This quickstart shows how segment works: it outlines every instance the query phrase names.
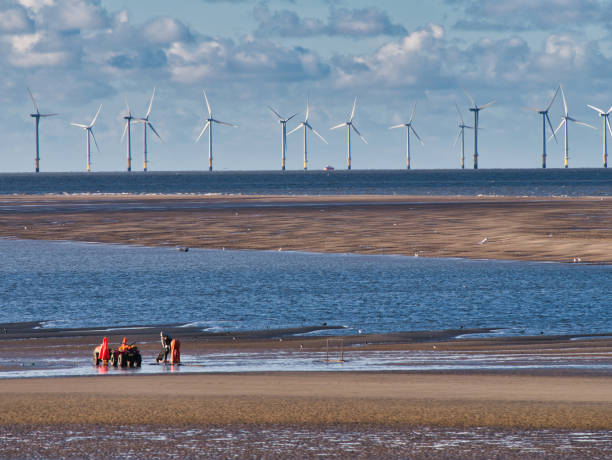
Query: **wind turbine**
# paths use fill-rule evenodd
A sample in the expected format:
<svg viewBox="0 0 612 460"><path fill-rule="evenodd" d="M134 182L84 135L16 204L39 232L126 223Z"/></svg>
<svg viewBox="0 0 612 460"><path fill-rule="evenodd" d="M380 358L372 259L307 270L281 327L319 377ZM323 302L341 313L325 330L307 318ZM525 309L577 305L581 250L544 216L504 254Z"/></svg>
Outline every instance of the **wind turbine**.
<svg viewBox="0 0 612 460"><path fill-rule="evenodd" d="M286 135L287 137L286 126L287 122L289 121L297 115L297 113L287 118L282 117L275 109L270 106L267 107L279 118L279 123L281 126L281 170L285 171L286 147Z"/></svg>
<svg viewBox="0 0 612 460"><path fill-rule="evenodd" d="M309 114L309 98L307 97L306 113L304 121L300 123L297 127L290 131L288 134L292 134L302 128L304 129L304 170L307 170L307 128L309 129L320 138L323 142L328 143L308 122Z"/></svg>
<svg viewBox="0 0 612 460"><path fill-rule="evenodd" d="M352 111L350 117L348 121L335 126L329 129L334 130L346 126L347 128L347 169L350 170L351 168L351 128L357 133L363 142L367 144L366 140L361 134L355 126L352 121L354 117L356 109L357 98L356 96L354 103Z"/></svg>
<svg viewBox="0 0 612 460"><path fill-rule="evenodd" d="M164 140L161 137L157 132L152 124L149 120L153 102L155 96L156 88L154 88L147 111L145 117L141 118L135 118L135 122L143 123L144 139L143 146L144 144L144 156L143 171L146 172L147 170L147 127L151 128L154 134L162 141Z"/></svg>
<svg viewBox="0 0 612 460"><path fill-rule="evenodd" d="M612 105L607 112L606 112L592 105L587 106L599 113L600 117L602 117L603 121L603 167L607 169L607 135L606 126L612 136L612 129L610 125L609 118L610 113L612 113Z"/></svg>
<svg viewBox="0 0 612 460"><path fill-rule="evenodd" d="M102 107L102 103L92 120L89 124L78 123L72 122L71 125L82 128L86 131L87 141L87 172L91 172L91 161L90 134L93 139L99 153L100 150L96 140L92 129L97 119L99 114Z"/></svg>
<svg viewBox="0 0 612 460"><path fill-rule="evenodd" d="M486 104L479 107L474 101L470 94L465 90L464 91L474 106L469 108L469 111L473 111L474 115L474 169L478 169L478 124L479 114L480 110L483 110L494 104L495 100L493 100Z"/></svg>
<svg viewBox="0 0 612 460"><path fill-rule="evenodd" d="M201 137L208 128L209 132L209 156L208 160L209 164L209 171L213 171L212 160L213 162L212 149L212 131L213 123L218 123L218 124L230 127L237 127L239 126L224 122L220 121L213 118L211 109L205 90L203 90L203 93L207 108L209 117L208 116L207 122L200 133L196 139L197 143Z"/></svg>
<svg viewBox="0 0 612 460"><path fill-rule="evenodd" d="M33 103L36 113L30 114L31 117L35 118L35 145L36 149L35 164L35 172L38 173L39 171L39 163L40 159L39 154L39 122L41 117L48 117L57 115L57 113L43 114L40 113L37 104L31 91L29 87L26 87Z"/></svg>
<svg viewBox="0 0 612 460"><path fill-rule="evenodd" d="M546 159L547 155L546 150L546 144L547 140L546 135L546 126L547 122L556 142L556 135L549 117L548 113L559 91L559 87L558 86L551 100L545 109L529 108L527 109L530 110L535 111L542 115L542 168L546 169Z"/></svg>
<svg viewBox="0 0 612 460"><path fill-rule="evenodd" d="M459 108L455 102L455 104L460 120L459 126L459 131L455 140L452 146L455 146L461 137L461 169L464 169L465 165L465 151L464 134L465 128L473 129L473 127L466 125L463 118Z"/></svg>
<svg viewBox="0 0 612 460"><path fill-rule="evenodd" d="M561 85L560 86L564 108L564 114L560 123L556 130L553 133L554 136L563 125L565 126L564 133L564 167L568 169L568 162L569 158L568 149L568 121L572 121L578 124L586 126L591 128L596 130L596 128L586 123L577 120L569 116L567 104L563 89Z"/></svg>
<svg viewBox="0 0 612 460"><path fill-rule="evenodd" d="M408 123L405 123L392 126L388 129L393 129L405 127L406 131L406 159L407 169L411 169L410 146L410 130L414 134L422 145L425 145L414 129L412 125L416 109L416 103L415 103Z"/></svg>
<svg viewBox="0 0 612 460"><path fill-rule="evenodd" d="M134 118L131 113L127 98L125 96L124 98L128 112L127 116L122 117L126 120L125 127L121 139L122 141L127 132L127 171L130 172L131 170L131 161L132 157L131 152L131 122Z"/></svg>

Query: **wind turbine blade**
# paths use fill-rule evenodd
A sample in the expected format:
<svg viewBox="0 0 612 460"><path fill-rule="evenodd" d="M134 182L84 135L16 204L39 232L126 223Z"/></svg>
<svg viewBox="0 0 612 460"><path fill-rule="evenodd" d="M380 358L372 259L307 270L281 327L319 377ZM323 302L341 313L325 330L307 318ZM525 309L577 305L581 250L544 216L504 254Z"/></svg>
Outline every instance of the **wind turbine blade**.
<svg viewBox="0 0 612 460"><path fill-rule="evenodd" d="M102 104L100 104L100 105L97 112L89 126L90 128L93 127L93 126L97 120L98 117L102 107Z"/></svg>
<svg viewBox="0 0 612 460"><path fill-rule="evenodd" d="M564 113L566 117L568 114L568 109L566 99L562 85L559 85L559 87L561 91L564 108Z"/></svg>
<svg viewBox="0 0 612 460"><path fill-rule="evenodd" d="M152 106L156 92L156 87L154 87L154 88L146 114L144 118L147 120L151 112Z"/></svg>
<svg viewBox="0 0 612 460"><path fill-rule="evenodd" d="M525 110L533 111L538 112L540 112L540 109L532 107L524 107Z"/></svg>
<svg viewBox="0 0 612 460"><path fill-rule="evenodd" d="M295 132L304 126L306 126L302 123L300 123L297 127L287 133L287 134L291 134Z"/></svg>
<svg viewBox="0 0 612 460"><path fill-rule="evenodd" d="M345 122L330 128L330 130L334 130L348 125L349 124Z"/></svg>
<svg viewBox="0 0 612 460"><path fill-rule="evenodd" d="M388 128L388 129L392 129L401 128L407 126L406 124L397 124L399 125L395 125Z"/></svg>
<svg viewBox="0 0 612 460"><path fill-rule="evenodd" d="M416 101L413 106L412 112L409 120L408 124L412 123L415 113L416 109Z"/></svg>
<svg viewBox="0 0 612 460"><path fill-rule="evenodd" d="M611 135L612 137L612 129L610 125L609 119L607 117L606 119L606 124Z"/></svg>
<svg viewBox="0 0 612 460"><path fill-rule="evenodd" d="M470 100L472 104L475 108L477 107L472 97L467 91L468 90L463 89L465 93L468 97Z"/></svg>
<svg viewBox="0 0 612 460"><path fill-rule="evenodd" d="M215 119L211 120L214 122L225 126L237 128L239 126L233 124L221 121Z"/></svg>
<svg viewBox="0 0 612 460"><path fill-rule="evenodd" d="M322 140L327 144L329 144L328 143L323 136L322 136L313 128L309 125L305 125L307 126Z"/></svg>
<svg viewBox="0 0 612 460"><path fill-rule="evenodd" d="M481 110L485 109L491 106L492 105L497 101L495 100L493 100L488 103L480 107Z"/></svg>
<svg viewBox="0 0 612 460"><path fill-rule="evenodd" d="M126 96L124 94L124 99L127 109L128 113L128 117L131 117L131 109L130 109L128 101Z"/></svg>
<svg viewBox="0 0 612 460"><path fill-rule="evenodd" d="M201 137L205 132L208 127L209 127L210 123L210 121L207 121L207 122L200 133L197 137L195 142L198 142Z"/></svg>
<svg viewBox="0 0 612 460"><path fill-rule="evenodd" d="M367 140L365 139L355 126L356 125L352 124L350 125L353 129L359 136L365 144L368 144Z"/></svg>
<svg viewBox="0 0 612 460"><path fill-rule="evenodd" d="M89 132L90 131L95 144L98 151L99 153L100 151L100 150L96 139L93 130L91 128L92 127L87 128Z"/></svg>
<svg viewBox="0 0 612 460"><path fill-rule="evenodd" d="M556 136L555 132L547 112L545 115L545 116L552 133L552 137L554 137L555 141L558 142Z"/></svg>
<svg viewBox="0 0 612 460"><path fill-rule="evenodd" d="M306 111L305 118L304 122L307 122L309 117L309 98L307 95L307 100Z"/></svg>
<svg viewBox="0 0 612 460"><path fill-rule="evenodd" d="M59 114L57 113L51 113L49 114L40 114L40 117L47 117L56 116Z"/></svg>
<svg viewBox="0 0 612 460"><path fill-rule="evenodd" d="M455 147L458 141L461 134L462 129L459 129L458 133L455 139L455 140L452 145L454 146L452 147Z"/></svg>
<svg viewBox="0 0 612 460"><path fill-rule="evenodd" d="M597 128L587 123L580 121L576 120L572 120L577 124L582 125L590 128L596 130Z"/></svg>
<svg viewBox="0 0 612 460"><path fill-rule="evenodd" d="M163 140L154 127L151 123L147 121L146 123L156 136L163 142Z"/></svg>
<svg viewBox="0 0 612 460"><path fill-rule="evenodd" d="M87 127L89 126L81 123L70 122L72 123L69 123L73 126L79 127L85 129L89 128Z"/></svg>
<svg viewBox="0 0 612 460"><path fill-rule="evenodd" d="M270 106L267 107L282 121L283 119L281 115L275 110Z"/></svg>
<svg viewBox="0 0 612 460"><path fill-rule="evenodd" d="M294 114L285 120L285 122L288 122L289 121L297 115L297 113Z"/></svg>
<svg viewBox="0 0 612 460"><path fill-rule="evenodd" d="M39 113L39 110L33 95L29 87L26 86L28 92L32 101L37 114Z"/></svg>
<svg viewBox="0 0 612 460"><path fill-rule="evenodd" d="M553 131L553 135L557 135L556 134L563 125L565 122L566 124L566 120L567 119L563 118L560 123L558 127ZM553 136L552 136L548 139L550 140Z"/></svg>
<svg viewBox="0 0 612 460"><path fill-rule="evenodd" d="M457 111L462 125L464 124L464 120L461 113L459 108L456 102L455 101L455 106Z"/></svg>
<svg viewBox="0 0 612 460"><path fill-rule="evenodd" d="M208 110L209 118L212 118L212 113L210 105L205 90L203 90L203 93L205 100L206 105Z"/></svg>
<svg viewBox="0 0 612 460"><path fill-rule="evenodd" d="M612 105L607 112L606 113L606 114L610 114L612 111Z"/></svg>
<svg viewBox="0 0 612 460"><path fill-rule="evenodd" d="M550 102L546 108L545 111L547 112L549 110L558 94L559 90L559 88L558 86Z"/></svg>
<svg viewBox="0 0 612 460"><path fill-rule="evenodd" d="M357 97L355 97L354 103L350 117L349 122L352 121L352 120L354 117L356 109Z"/></svg>
<svg viewBox="0 0 612 460"><path fill-rule="evenodd" d="M128 121L126 120L125 126L121 137L121 140L122 142L127 132L128 128Z"/></svg>
<svg viewBox="0 0 612 460"><path fill-rule="evenodd" d="M588 107L596 111L597 112L601 115L605 115L606 113L602 110L592 105L588 104L587 103L587 107Z"/></svg>
<svg viewBox="0 0 612 460"><path fill-rule="evenodd" d="M410 130L411 129L413 133L417 138L424 147L424 143L418 135L412 126L410 126Z"/></svg>

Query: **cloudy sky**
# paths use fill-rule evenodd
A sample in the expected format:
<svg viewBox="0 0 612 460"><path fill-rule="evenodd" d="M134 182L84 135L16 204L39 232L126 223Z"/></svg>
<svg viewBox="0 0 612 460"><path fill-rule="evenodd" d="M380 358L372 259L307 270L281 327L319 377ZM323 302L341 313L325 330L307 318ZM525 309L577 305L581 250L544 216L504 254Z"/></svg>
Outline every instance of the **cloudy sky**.
<svg viewBox="0 0 612 460"><path fill-rule="evenodd" d="M565 87L570 115L597 126L597 130L570 125L570 167L599 167L601 163L601 121L587 103L607 110L612 104L612 3L607 0L479 0L380 1L362 0L259 1L223 0L0 0L0 89L2 146L0 150L0 172L28 172L34 168L34 123L29 115L33 109L25 86L30 86L42 112L59 112L59 116L41 120L41 171L80 171L85 169L85 134L69 122L88 122L100 104L104 104L95 131L101 152L93 152L94 171L124 170L126 149L121 140L126 96L135 116L144 116L153 87L158 87L151 119L164 141L149 140L149 170L201 170L207 168L207 141L193 142L206 121L202 90L206 89L216 118L237 124L239 128L215 127L215 168L221 170L279 169L280 165L280 127L267 105L286 115L299 114L288 124L291 130L304 115L307 94L310 98L312 126L328 139L329 145L309 136L309 168L320 169L327 165L345 168L346 131L328 129L348 119L355 96L359 97L355 123L369 144L353 138L353 168L404 168L405 140L402 130L387 130L390 125L408 121L414 102L417 106L414 126L426 145L412 143L412 168L457 168L460 150L452 145L458 130L457 102L467 122L470 118L464 87L480 105L495 99L496 103L481 113L479 147L481 168L539 167L541 160L541 124L539 116L524 107L545 107L559 82ZM288 137L288 169L302 168L302 137L299 132ZM142 125L135 126L133 137L134 170L142 167ZM558 143L549 142L549 167L562 167L563 145L561 132ZM557 100L550 111L554 126L559 124L563 105ZM467 165L471 167L472 133L466 138Z"/></svg>

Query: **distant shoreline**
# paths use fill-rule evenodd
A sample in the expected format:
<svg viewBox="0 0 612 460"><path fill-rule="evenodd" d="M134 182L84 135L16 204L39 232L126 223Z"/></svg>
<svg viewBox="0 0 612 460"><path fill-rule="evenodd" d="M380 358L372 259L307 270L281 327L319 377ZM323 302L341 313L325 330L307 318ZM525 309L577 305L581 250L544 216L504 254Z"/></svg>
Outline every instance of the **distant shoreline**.
<svg viewBox="0 0 612 460"><path fill-rule="evenodd" d="M163 195L116 194L106 195L51 195L0 195L0 236L24 239L61 240L177 247L337 253L390 254L411 256L564 262L612 265L612 197L517 197L334 195L325 196Z"/></svg>

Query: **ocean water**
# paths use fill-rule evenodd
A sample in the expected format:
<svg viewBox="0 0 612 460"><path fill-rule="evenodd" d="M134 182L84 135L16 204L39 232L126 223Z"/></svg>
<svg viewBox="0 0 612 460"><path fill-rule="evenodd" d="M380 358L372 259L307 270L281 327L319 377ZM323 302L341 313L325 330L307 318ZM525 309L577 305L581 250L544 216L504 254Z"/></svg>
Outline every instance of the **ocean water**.
<svg viewBox="0 0 612 460"><path fill-rule="evenodd" d="M612 169L559 169L425 170L340 170L332 172L314 171L206 172L60 173L26 173L0 174L0 194L89 193L181 193L325 195L333 194L472 195L547 196L612 196Z"/></svg>
<svg viewBox="0 0 612 460"><path fill-rule="evenodd" d="M612 266L452 259L432 259L385 255L381 256L279 252L192 250L186 253L167 248L60 242L11 240L0 240L0 323L26 321L46 321L49 327L115 326L141 324L190 323L210 331L265 329L322 324L346 326L344 333L431 330L464 327L493 327L498 335L608 333L612 331L609 290L612 283Z"/></svg>

